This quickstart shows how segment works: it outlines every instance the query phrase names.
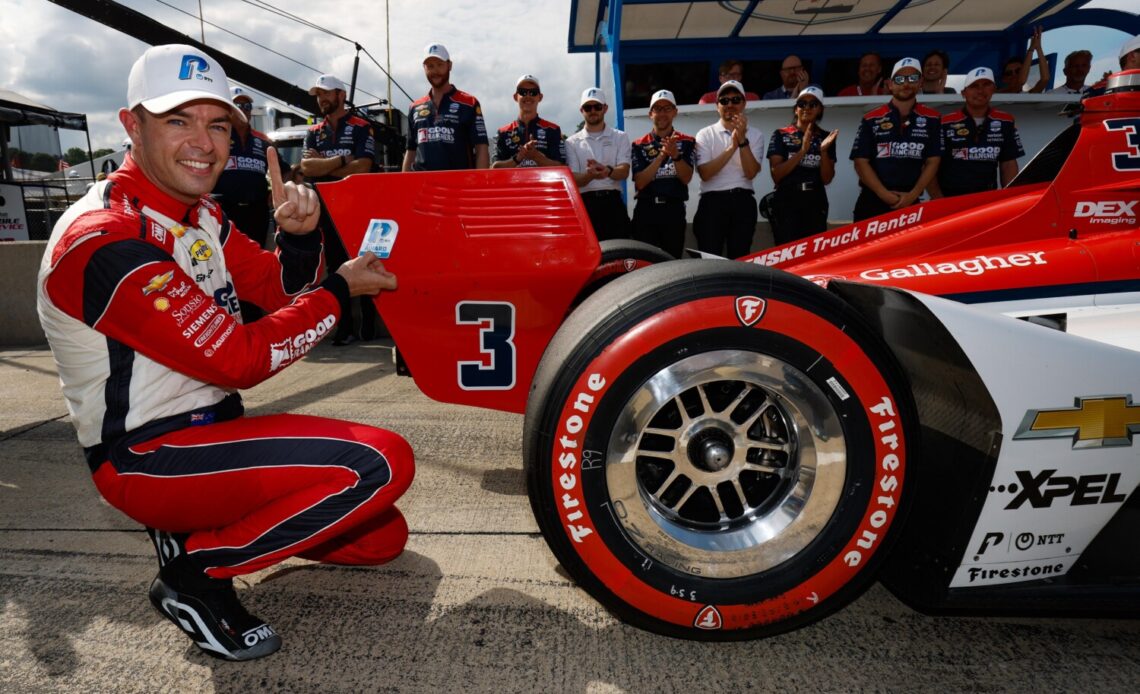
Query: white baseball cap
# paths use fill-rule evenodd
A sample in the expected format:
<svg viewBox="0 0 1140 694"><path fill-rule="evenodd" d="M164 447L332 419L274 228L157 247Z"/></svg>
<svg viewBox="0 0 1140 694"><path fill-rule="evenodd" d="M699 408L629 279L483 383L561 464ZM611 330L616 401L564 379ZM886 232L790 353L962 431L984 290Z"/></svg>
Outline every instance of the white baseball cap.
<svg viewBox="0 0 1140 694"><path fill-rule="evenodd" d="M1140 34L1128 40L1122 46L1118 58L1122 59L1122 58L1133 51L1140 50Z"/></svg>
<svg viewBox="0 0 1140 694"><path fill-rule="evenodd" d="M580 102L580 106L582 106L589 102L596 102L603 105L606 105L606 99L604 91L601 89L596 87L592 87L584 90L581 95Z"/></svg>
<svg viewBox="0 0 1140 694"><path fill-rule="evenodd" d="M424 62L430 58L436 58L445 62L450 61L449 51L441 44L436 43L425 46L423 57Z"/></svg>
<svg viewBox="0 0 1140 694"><path fill-rule="evenodd" d="M674 95L671 91L662 88L653 94L650 100L650 107L652 107L659 101L664 100L675 106L677 105Z"/></svg>
<svg viewBox="0 0 1140 694"><path fill-rule="evenodd" d="M529 74L525 74L516 79L516 89L524 82L531 82L535 84L537 88L541 91L541 86L538 79L533 75Z"/></svg>
<svg viewBox="0 0 1140 694"><path fill-rule="evenodd" d="M805 88L799 93L798 98L807 95L813 96L821 105L825 104L823 91L817 86L812 85Z"/></svg>
<svg viewBox="0 0 1140 694"><path fill-rule="evenodd" d="M234 86L230 88L231 100L235 101L239 99L245 99L251 101L254 99L240 86Z"/></svg>
<svg viewBox="0 0 1140 694"><path fill-rule="evenodd" d="M227 78L221 65L202 51L191 46L179 44L169 44L149 48L134 63L129 74L127 96L129 109L141 105L150 113L159 114L167 113L188 102L198 100L209 100L217 102L229 108L234 118L245 121L245 116L231 101Z"/></svg>
<svg viewBox="0 0 1140 694"><path fill-rule="evenodd" d="M318 89L327 90L334 90L347 91L346 87L342 80L331 74L323 74L316 79L313 85L309 90L309 95L316 95Z"/></svg>
<svg viewBox="0 0 1140 694"><path fill-rule="evenodd" d="M994 74L990 68L984 67L978 67L969 71L966 76L966 80L963 86L963 89L970 87L976 82L983 80L988 80L995 83Z"/></svg>
<svg viewBox="0 0 1140 694"><path fill-rule="evenodd" d="M717 91L717 96L719 97L721 93L727 89L735 89L743 98L746 94L743 86L739 81L733 80L727 80L721 84Z"/></svg>
<svg viewBox="0 0 1140 694"><path fill-rule="evenodd" d="M920 74L922 71L922 65L917 59L910 57L905 57L894 64L891 74L892 78L903 69L908 68L915 68Z"/></svg>

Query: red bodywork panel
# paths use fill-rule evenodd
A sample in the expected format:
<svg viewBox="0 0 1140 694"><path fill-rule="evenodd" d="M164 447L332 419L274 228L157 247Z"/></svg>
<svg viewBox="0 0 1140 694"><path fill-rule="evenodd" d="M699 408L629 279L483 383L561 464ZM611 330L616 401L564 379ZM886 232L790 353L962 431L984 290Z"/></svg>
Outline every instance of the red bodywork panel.
<svg viewBox="0 0 1140 694"><path fill-rule="evenodd" d="M600 250L568 168L357 175L340 182L320 185L320 192L351 255L356 255L373 220L395 222L394 240L384 265L398 276L399 290L382 293L375 302L420 389L433 399L523 413L531 379L544 349L565 317L568 307L600 262Z"/></svg>
<svg viewBox="0 0 1140 694"><path fill-rule="evenodd" d="M568 168L359 175L318 188L351 254L357 253L369 227L391 226L391 254L384 262L398 277L400 289L377 298L377 305L420 389L437 400L523 413L533 374L546 346L598 264L599 248ZM1047 180L974 195L936 200L843 227L741 259L769 265L825 283L834 278L889 285L972 303L999 304L1000 311L1032 313L1091 305L1140 302L1140 90L1085 98L1079 137L1056 175Z"/></svg>
<svg viewBox="0 0 1140 694"><path fill-rule="evenodd" d="M1049 182L1015 186L990 192L926 202L893 213L855 223L741 259L776 267L824 283L833 278L893 286L972 303L1002 303L1003 310L1053 306L1057 310L1100 302L1115 303L1108 296L1140 291L1140 254L1137 222L1140 206L1140 91L1085 99L1078 140L1057 175Z"/></svg>

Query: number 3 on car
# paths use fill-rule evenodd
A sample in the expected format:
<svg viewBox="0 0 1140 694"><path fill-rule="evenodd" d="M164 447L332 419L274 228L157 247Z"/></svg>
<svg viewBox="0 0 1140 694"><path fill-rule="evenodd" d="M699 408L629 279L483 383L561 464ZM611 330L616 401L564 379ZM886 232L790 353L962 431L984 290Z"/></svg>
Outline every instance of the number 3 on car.
<svg viewBox="0 0 1140 694"><path fill-rule="evenodd" d="M479 325L478 341L480 353L487 356L484 360L457 361L457 375L459 386L465 390L508 390L514 387L516 380L516 348L513 342L515 331L515 306L506 302L489 302L461 301L456 306L456 325Z"/></svg>

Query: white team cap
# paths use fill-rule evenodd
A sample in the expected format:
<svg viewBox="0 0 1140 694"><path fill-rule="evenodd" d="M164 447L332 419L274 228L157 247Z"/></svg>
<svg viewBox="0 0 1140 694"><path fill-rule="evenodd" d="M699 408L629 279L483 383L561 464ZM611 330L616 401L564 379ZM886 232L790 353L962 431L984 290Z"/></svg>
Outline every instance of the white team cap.
<svg viewBox="0 0 1140 694"><path fill-rule="evenodd" d="M215 101L229 108L234 118L245 121L245 115L232 104L224 69L214 59L192 46L176 44L151 47L138 58L132 67L129 75L127 97L129 109L141 105L149 112L159 114L167 113L188 102L198 100L208 100Z"/></svg>
<svg viewBox="0 0 1140 694"><path fill-rule="evenodd" d="M798 98L807 95L814 97L821 105L825 104L823 91L817 86L812 85L805 88L799 93Z"/></svg>
<svg viewBox="0 0 1140 694"><path fill-rule="evenodd" d="M967 73L963 89L968 88L978 81L985 80L996 83L993 72L990 68L984 67L978 67L971 70Z"/></svg>
<svg viewBox="0 0 1140 694"><path fill-rule="evenodd" d="M717 96L719 97L721 93L727 89L732 89L738 92L743 98L746 93L741 82L734 80L727 80L721 84L717 91Z"/></svg>
<svg viewBox="0 0 1140 694"><path fill-rule="evenodd" d="M230 88L231 99L236 102L239 99L243 99L251 101L254 99L240 86L234 86Z"/></svg>
<svg viewBox="0 0 1140 694"><path fill-rule="evenodd" d="M917 59L910 57L905 57L894 64L891 74L892 78L899 73L902 69L909 68L913 68L922 73L922 65Z"/></svg>
<svg viewBox="0 0 1140 694"><path fill-rule="evenodd" d="M1118 58L1122 58L1133 51L1140 50L1140 35L1137 35L1124 43L1121 48Z"/></svg>
<svg viewBox="0 0 1140 694"><path fill-rule="evenodd" d="M534 75L529 74L525 74L516 79L516 90L523 82L531 82L535 84L537 88L542 89L538 80Z"/></svg>
<svg viewBox="0 0 1140 694"><path fill-rule="evenodd" d="M676 100L673 93L667 89L662 89L653 94L650 100L650 107L654 106L659 101L663 100L667 101L674 106L676 106Z"/></svg>
<svg viewBox="0 0 1140 694"><path fill-rule="evenodd" d="M309 90L309 95L316 95L318 89L327 90L334 90L347 91L344 82L332 74L323 74L316 79L313 85Z"/></svg>
<svg viewBox="0 0 1140 694"><path fill-rule="evenodd" d="M603 105L607 103L604 91L601 89L596 87L592 87L584 90L581 95L580 102L580 106L590 102L596 102Z"/></svg>
<svg viewBox="0 0 1140 694"><path fill-rule="evenodd" d="M441 44L435 43L425 47L423 55L423 62L430 58L436 58L445 62L450 61L450 56L446 47Z"/></svg>

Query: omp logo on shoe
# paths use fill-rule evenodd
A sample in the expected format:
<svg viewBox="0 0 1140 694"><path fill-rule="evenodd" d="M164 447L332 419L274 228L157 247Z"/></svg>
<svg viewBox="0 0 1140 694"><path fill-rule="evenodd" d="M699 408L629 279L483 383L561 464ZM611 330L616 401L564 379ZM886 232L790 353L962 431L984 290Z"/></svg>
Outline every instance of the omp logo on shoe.
<svg viewBox="0 0 1140 694"><path fill-rule="evenodd" d="M744 327L750 327L761 319L766 309L766 301L761 298L753 296L742 296L736 298L735 303L736 316Z"/></svg>
<svg viewBox="0 0 1140 694"><path fill-rule="evenodd" d="M1076 397L1074 407L1051 410L1030 410L1026 414L1013 438L1017 440L1049 438L1072 438L1072 449L1131 446L1133 434L1140 433L1140 405L1132 405L1131 395Z"/></svg>
<svg viewBox="0 0 1140 694"><path fill-rule="evenodd" d="M161 607L179 627L202 649L214 652L226 657L232 657L232 653L220 643L209 628L206 622L193 607L168 597L161 600Z"/></svg>
<svg viewBox="0 0 1140 694"><path fill-rule="evenodd" d="M252 647L259 643L276 635L274 630L270 625L262 624L247 631L242 634L242 641L246 647Z"/></svg>
<svg viewBox="0 0 1140 694"><path fill-rule="evenodd" d="M723 620L721 615L715 606L711 605L707 605L699 611L694 620L693 626L700 629L707 630L718 630L722 628L723 624Z"/></svg>

